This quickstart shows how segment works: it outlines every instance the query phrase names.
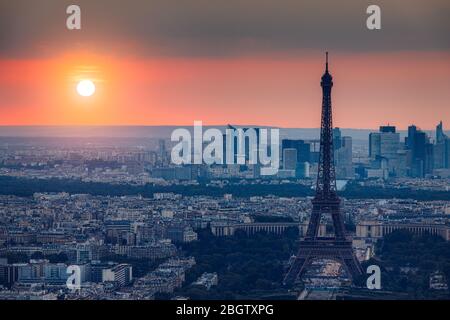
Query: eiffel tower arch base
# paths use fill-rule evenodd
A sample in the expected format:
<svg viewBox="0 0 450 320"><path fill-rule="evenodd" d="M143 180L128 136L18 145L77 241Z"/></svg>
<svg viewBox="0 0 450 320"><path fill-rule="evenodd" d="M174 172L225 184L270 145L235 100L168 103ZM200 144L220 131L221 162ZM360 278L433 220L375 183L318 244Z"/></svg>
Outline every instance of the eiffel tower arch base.
<svg viewBox="0 0 450 320"><path fill-rule="evenodd" d="M361 265L354 255L351 241L344 240L340 241L336 240L333 238L323 238L310 241L311 240L305 240L300 242L298 253L283 281L283 285L293 285L303 275L305 271L311 264L313 260L322 259L329 259L340 263L346 270L349 276L354 279L361 275L363 272Z"/></svg>

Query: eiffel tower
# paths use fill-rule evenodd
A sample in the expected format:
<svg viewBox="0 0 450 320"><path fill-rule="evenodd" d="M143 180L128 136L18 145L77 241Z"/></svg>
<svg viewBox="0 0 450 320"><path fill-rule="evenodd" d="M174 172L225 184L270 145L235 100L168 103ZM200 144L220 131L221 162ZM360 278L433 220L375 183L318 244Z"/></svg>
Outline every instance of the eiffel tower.
<svg viewBox="0 0 450 320"><path fill-rule="evenodd" d="M340 262L346 269L348 273L353 279L363 273L362 269L360 264L353 252L351 239L346 236L344 223L340 211L340 200L337 193L334 163L334 157L332 117L331 90L333 86L333 79L328 69L328 51L326 54L326 69L321 81L321 85L323 93L321 124L320 155L315 197L312 201L313 208L306 235L306 237L300 241L298 253L289 270L284 279L284 285L292 285L301 277L305 270L311 263L314 259L331 259ZM319 227L322 214L330 214L332 218L334 229L334 237L318 237Z"/></svg>

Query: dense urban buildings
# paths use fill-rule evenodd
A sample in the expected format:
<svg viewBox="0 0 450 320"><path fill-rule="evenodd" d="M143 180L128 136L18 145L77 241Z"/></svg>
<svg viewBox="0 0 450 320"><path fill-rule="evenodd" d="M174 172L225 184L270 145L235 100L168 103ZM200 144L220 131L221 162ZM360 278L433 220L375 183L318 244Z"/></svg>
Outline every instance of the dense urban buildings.
<svg viewBox="0 0 450 320"><path fill-rule="evenodd" d="M249 237L264 233L282 236L293 227L301 238L306 235L318 166L318 140L300 139L286 130L280 145L280 170L276 176L260 176L258 165L196 165L174 166L170 160L171 142L167 139L128 139L121 144L114 139L28 138L0 138L0 278L2 299L141 299L174 298L193 285L210 290L221 287L221 273L214 269L204 270L193 279L190 274L198 260L183 249L188 244L203 241L199 233L207 231L217 238L238 236L241 231ZM449 139L442 122L437 125L435 133L425 132L411 125L406 133L393 126L381 126L378 132L367 132L367 140L342 134L345 129L334 128L333 133L334 153L338 191L342 193L343 201L342 212L346 225L352 226L353 247L359 260L363 262L377 254L376 243L392 233L401 229L417 235L431 234L449 242L450 193ZM71 264L80 267L81 289L72 292L66 285L71 274L66 271ZM324 237L330 233L331 220L325 217L319 228L319 234ZM444 288L440 272L429 279L434 288ZM313 275L305 275L310 289L324 282ZM332 263L318 271L333 274L336 266Z"/></svg>
<svg viewBox="0 0 450 320"><path fill-rule="evenodd" d="M283 237L293 228L301 238L306 235L318 166L318 140L290 137L287 130L280 145L280 172L274 176L260 176L256 165L207 165L173 166L170 161L171 142L166 139L129 139L119 145L115 139L26 138L0 138L0 292L0 299L148 299L189 297L191 286L214 293L224 286L223 271L215 268L204 269L205 262L190 249L190 244L205 242L204 231L216 238L239 238L241 232L251 238L263 234ZM379 132L368 132L366 141L341 133L346 130L337 128L333 131L334 153L338 190L343 198L342 214L353 238L353 248L361 263L377 255L377 243L395 231L404 230L416 235L434 235L446 241L450 240L450 216L449 139L440 122L434 135L411 126L407 132L399 131L393 126L381 126ZM340 266L330 262L324 265L316 265L305 277L307 291L301 297L314 297L314 288L325 285L318 273L334 275ZM80 289L74 291L67 288L68 266L80 267ZM331 219L325 216L318 230L321 237L330 234ZM441 272L430 277L431 287L445 289ZM346 281L339 271L331 287L336 288Z"/></svg>

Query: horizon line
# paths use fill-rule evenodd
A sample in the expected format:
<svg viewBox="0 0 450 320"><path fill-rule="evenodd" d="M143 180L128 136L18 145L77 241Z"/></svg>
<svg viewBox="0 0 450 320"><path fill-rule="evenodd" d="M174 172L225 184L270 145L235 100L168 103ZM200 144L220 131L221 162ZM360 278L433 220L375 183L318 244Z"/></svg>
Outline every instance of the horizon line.
<svg viewBox="0 0 450 320"><path fill-rule="evenodd" d="M122 128L129 127L133 128L156 127L161 127L165 128L174 127L193 127L194 124L181 125L171 124L160 124L156 125L142 124L86 124L57 125L47 124L42 125L38 124L28 125L16 124L18 125L0 125L0 129L7 128L80 128L110 128L115 127ZM224 124L203 124L202 127L225 127L229 125L238 127L261 128L293 129L320 129L320 127L293 127L270 125L244 124L239 124L228 123ZM379 130L380 127L385 126L392 126L401 131L408 130L408 127L403 128L392 124L384 124L375 128L355 127L347 127L333 126L333 128L338 128L342 130ZM411 122L411 126L415 125L418 129L428 131L434 131L439 123L434 128L425 128ZM444 130L445 131L450 131L450 130Z"/></svg>

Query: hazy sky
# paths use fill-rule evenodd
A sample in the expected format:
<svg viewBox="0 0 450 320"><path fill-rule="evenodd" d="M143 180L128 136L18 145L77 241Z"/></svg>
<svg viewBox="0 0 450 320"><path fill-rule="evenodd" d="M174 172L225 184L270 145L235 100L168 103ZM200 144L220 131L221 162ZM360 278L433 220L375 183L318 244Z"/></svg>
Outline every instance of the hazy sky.
<svg viewBox="0 0 450 320"><path fill-rule="evenodd" d="M374 128L389 122L402 128L414 123L423 128L433 128L440 119L450 127L450 2L446 0L384 0L380 1L350 0L331 1L317 0L127 0L82 0L74 1L52 0L0 0L0 125L25 125L102 124L131 125L192 124L194 120L201 120L210 125L227 123L273 125L292 127L315 127L319 125L321 95L319 83L323 69L324 51L330 50L331 70L335 79L334 98L335 124L344 127L359 127ZM82 31L68 31L65 27L65 9L70 4L79 4L82 10ZM369 4L378 4L382 10L382 31L369 31L366 27L366 9ZM87 99L76 96L76 82L85 78L93 79L97 86L97 94Z"/></svg>

